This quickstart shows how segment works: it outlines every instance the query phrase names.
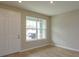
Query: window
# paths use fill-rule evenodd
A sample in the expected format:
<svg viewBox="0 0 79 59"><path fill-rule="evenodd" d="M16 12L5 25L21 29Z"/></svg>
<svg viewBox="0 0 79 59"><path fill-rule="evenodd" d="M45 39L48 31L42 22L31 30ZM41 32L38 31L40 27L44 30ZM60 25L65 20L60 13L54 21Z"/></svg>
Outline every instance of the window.
<svg viewBox="0 0 79 59"><path fill-rule="evenodd" d="M43 39L46 39L46 20L41 18L37 18L28 16L26 16L26 39L27 41L31 41Z"/></svg>

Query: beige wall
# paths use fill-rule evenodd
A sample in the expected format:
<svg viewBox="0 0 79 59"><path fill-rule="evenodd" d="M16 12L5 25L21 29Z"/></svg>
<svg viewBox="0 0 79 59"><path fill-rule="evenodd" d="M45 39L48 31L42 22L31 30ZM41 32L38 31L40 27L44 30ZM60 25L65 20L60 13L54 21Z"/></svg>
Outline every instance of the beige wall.
<svg viewBox="0 0 79 59"><path fill-rule="evenodd" d="M52 41L54 41L55 45L65 48L74 50L79 51L79 45L78 47L79 43L79 10L74 10L76 11L72 11L67 13L63 13L63 14L52 17Z"/></svg>
<svg viewBox="0 0 79 59"><path fill-rule="evenodd" d="M49 26L50 18L46 16L38 14L31 12L22 11L22 20L23 18L22 23L22 27L21 25L22 29L21 27L22 31L22 50L25 49L30 48L28 49L33 48L44 45L49 44L50 40L49 33ZM47 37L48 35L47 40L42 40L29 42L26 42L25 38L26 39L25 33L26 35L25 30L26 32L25 26L26 16L32 16L39 17L47 19L48 24L48 28L47 32L48 30Z"/></svg>
<svg viewBox="0 0 79 59"><path fill-rule="evenodd" d="M4 4L0 4L0 8L11 9L9 10L19 11L21 14L21 50L29 49L32 48L40 46L47 44L49 44L49 42L51 42L50 38L51 40L50 36L52 35L49 34L50 30L49 27L50 29L50 17L45 15L40 14L35 12L30 11L18 8L18 7L9 6ZM25 30L26 32L25 26L26 16L32 16L39 17L47 19L48 24L47 27L48 27L47 32L47 39L46 40L42 40L30 42L27 42L25 37L26 37L25 33L26 34Z"/></svg>

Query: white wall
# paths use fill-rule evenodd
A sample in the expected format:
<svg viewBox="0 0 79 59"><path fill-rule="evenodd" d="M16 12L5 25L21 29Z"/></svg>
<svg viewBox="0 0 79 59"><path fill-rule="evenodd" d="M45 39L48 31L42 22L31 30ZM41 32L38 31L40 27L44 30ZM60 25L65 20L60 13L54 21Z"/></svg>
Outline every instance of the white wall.
<svg viewBox="0 0 79 59"><path fill-rule="evenodd" d="M52 41L53 41L55 45L66 48L74 50L79 51L79 10L74 10L76 11L73 11L59 15L52 17Z"/></svg>

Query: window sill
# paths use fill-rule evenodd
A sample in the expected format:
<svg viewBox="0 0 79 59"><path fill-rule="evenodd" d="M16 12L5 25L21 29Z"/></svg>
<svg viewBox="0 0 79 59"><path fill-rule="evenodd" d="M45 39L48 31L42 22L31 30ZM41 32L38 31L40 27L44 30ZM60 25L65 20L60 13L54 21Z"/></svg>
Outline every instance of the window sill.
<svg viewBox="0 0 79 59"><path fill-rule="evenodd" d="M39 41L48 40L46 39L38 39L36 40L26 40L26 42L28 42Z"/></svg>

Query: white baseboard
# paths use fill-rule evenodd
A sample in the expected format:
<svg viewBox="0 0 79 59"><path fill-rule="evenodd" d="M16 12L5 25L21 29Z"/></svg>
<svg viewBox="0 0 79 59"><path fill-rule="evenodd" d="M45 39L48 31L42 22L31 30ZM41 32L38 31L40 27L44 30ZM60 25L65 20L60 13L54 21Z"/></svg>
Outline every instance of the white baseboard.
<svg viewBox="0 0 79 59"><path fill-rule="evenodd" d="M50 45L49 43L47 44L46 44L39 46L34 47L26 49L19 51L20 52L28 51L33 49L45 46Z"/></svg>
<svg viewBox="0 0 79 59"><path fill-rule="evenodd" d="M79 50L77 49L72 48L60 45L58 45L56 44L55 46L63 48L74 51L79 52Z"/></svg>

